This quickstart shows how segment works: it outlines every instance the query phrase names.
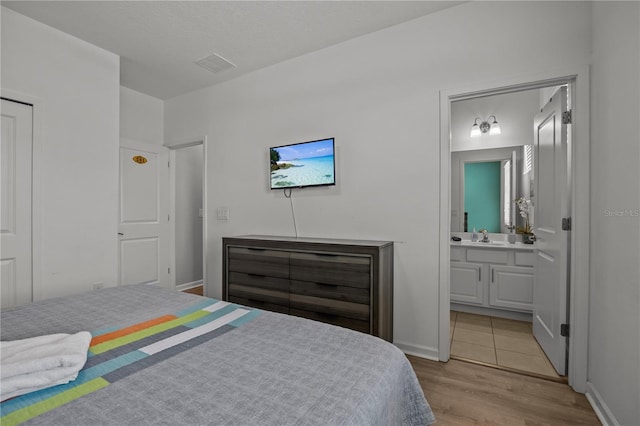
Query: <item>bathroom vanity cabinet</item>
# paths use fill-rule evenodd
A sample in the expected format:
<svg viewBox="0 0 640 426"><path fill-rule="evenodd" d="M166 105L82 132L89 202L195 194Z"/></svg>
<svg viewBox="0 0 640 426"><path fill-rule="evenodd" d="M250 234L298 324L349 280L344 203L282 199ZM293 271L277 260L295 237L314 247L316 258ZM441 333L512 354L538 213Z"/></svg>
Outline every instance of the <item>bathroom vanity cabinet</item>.
<svg viewBox="0 0 640 426"><path fill-rule="evenodd" d="M478 307L529 313L533 311L533 284L535 255L534 248L524 248L522 244L516 247L508 245L500 246L475 246L451 245L450 288L450 298L452 303Z"/></svg>

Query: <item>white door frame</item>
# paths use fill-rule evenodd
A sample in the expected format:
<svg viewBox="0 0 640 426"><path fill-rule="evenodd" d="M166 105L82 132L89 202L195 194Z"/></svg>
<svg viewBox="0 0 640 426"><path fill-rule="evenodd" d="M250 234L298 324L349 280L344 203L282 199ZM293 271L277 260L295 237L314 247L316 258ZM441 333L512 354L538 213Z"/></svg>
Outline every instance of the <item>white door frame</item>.
<svg viewBox="0 0 640 426"><path fill-rule="evenodd" d="M172 166L175 162L175 150L177 149L200 145L203 147L203 170L202 200L203 242L203 257L202 261L203 269L203 290L205 297L207 294L207 260L208 256L207 249L207 188L207 137L203 136L175 142L167 143L163 146L169 148ZM170 257L172 287L176 288L176 283L175 246L175 167L170 167L170 197L171 219L170 224L171 228Z"/></svg>
<svg viewBox="0 0 640 426"><path fill-rule="evenodd" d="M448 361L450 353L449 317L450 305L450 216L451 206L450 183L451 153L450 128L451 101L571 83L573 121L568 150L571 160L571 215L572 219L570 271L569 321L570 325L568 380L573 389L582 393L586 393L588 366L587 362L588 344L589 293L589 259L590 187L589 76L589 66L524 75L511 78L504 78L491 82L479 83L465 87L440 91L440 209L439 224L440 228L439 267L439 334L438 341L440 361Z"/></svg>
<svg viewBox="0 0 640 426"><path fill-rule="evenodd" d="M25 103L32 105L32 207L31 205L32 213L32 244L31 248L32 252L32 292L33 302L42 300L43 296L43 279L42 264L43 254L42 203L43 195L42 182L42 155L43 149L42 126L42 120L45 102L42 98L37 97L9 89L1 88L0 93L1 97Z"/></svg>

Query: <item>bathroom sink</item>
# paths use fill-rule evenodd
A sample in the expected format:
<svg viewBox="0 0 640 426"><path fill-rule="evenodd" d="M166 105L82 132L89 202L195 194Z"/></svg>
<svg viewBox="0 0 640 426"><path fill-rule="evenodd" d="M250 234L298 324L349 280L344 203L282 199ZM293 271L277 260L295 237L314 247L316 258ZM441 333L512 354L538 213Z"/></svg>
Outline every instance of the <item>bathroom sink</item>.
<svg viewBox="0 0 640 426"><path fill-rule="evenodd" d="M492 241L486 242L478 241L476 242L470 242L471 244L478 245L505 245L508 243L505 241Z"/></svg>

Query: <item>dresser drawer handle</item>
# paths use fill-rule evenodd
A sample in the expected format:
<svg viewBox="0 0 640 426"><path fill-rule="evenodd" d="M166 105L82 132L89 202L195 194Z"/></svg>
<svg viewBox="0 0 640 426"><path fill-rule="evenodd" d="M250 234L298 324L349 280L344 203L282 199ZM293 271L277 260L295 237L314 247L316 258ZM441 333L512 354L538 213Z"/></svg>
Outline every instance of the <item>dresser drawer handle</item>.
<svg viewBox="0 0 640 426"><path fill-rule="evenodd" d="M337 287L341 284L335 283L327 283L317 282L313 282L311 283L320 286L333 287Z"/></svg>
<svg viewBox="0 0 640 426"><path fill-rule="evenodd" d="M315 314L319 316L321 318L334 319L339 318L339 315L332 314L321 312L316 312Z"/></svg>

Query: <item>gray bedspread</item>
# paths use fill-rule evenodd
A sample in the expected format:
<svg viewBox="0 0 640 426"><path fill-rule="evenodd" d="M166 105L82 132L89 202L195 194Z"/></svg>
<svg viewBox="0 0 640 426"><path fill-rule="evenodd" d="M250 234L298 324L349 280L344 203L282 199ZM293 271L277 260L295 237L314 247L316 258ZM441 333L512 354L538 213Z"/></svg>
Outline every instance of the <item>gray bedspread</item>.
<svg viewBox="0 0 640 426"><path fill-rule="evenodd" d="M410 364L402 352L394 346L380 339L350 330L287 315L252 310L251 319L234 327L222 326L214 337L188 344L188 348L165 355L158 362L150 362L132 372L123 368L110 373L108 385L69 401L26 421L25 424L40 425L426 425L435 421ZM137 285L102 290L66 298L51 299L1 313L1 340L12 340L53 333L73 333L87 329L95 336L170 314L213 303L212 299L169 291L154 286ZM3 417L16 407L16 401L8 400L0 405Z"/></svg>

